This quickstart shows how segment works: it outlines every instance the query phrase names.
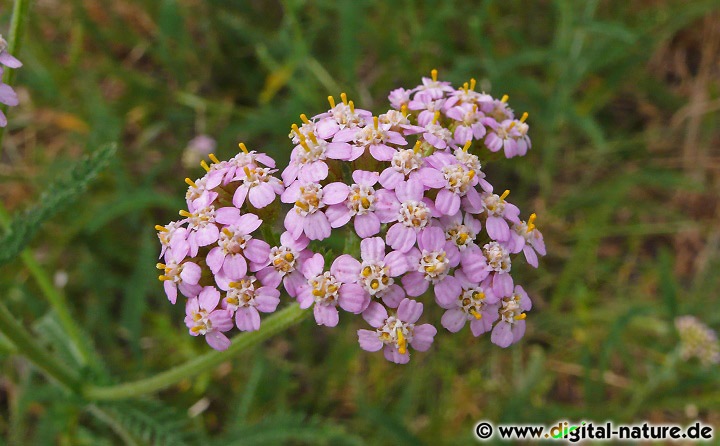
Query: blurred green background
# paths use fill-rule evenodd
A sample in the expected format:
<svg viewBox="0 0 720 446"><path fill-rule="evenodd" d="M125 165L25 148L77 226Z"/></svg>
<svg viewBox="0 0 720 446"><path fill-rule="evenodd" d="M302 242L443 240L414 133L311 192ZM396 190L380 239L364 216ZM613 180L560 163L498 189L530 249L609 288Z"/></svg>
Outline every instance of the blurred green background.
<svg viewBox="0 0 720 446"><path fill-rule="evenodd" d="M181 162L187 142L201 133L217 138L219 158L232 157L240 140L285 162L291 149L287 134L301 112L311 115L327 110L326 97L345 91L358 105L379 113L387 108L386 94L393 88L413 86L434 67L457 86L472 77L493 96L508 94L516 112L528 111L533 148L526 157L486 165L487 177L527 213L535 211L549 250L537 271L524 264L512 271L534 300L525 340L505 351L465 330L455 336L441 329L431 352L415 354L409 366L397 366L359 349L355 332L364 322L346 315L337 329L326 329L308 320L234 360L146 399L90 405L66 396L3 341L0 350L0 444L240 444L473 444L476 421L550 423L561 419L686 424L698 418L720 427L720 375L717 368L675 359L679 341L672 322L677 315L694 314L714 329L720 327L718 296L720 289L720 4L716 1L627 0L623 1L369 1L33 0L15 81L22 105L11 110L0 162L0 196L7 209L17 212L36 200L50 180L62 175L81 155L109 141L119 141L118 156L81 199L46 223L31 245L32 254L66 297L82 329L100 354L106 374L120 380L145 377L208 351L204 340L187 336L182 305L169 306L154 268L159 246L152 226L174 220L184 204L185 177L198 178L204 171ZM20 261L0 267L0 299L49 347L62 356L63 344L56 317ZM12 6L8 0L0 4L0 32L6 35ZM438 322L442 312L434 307L426 316Z"/></svg>

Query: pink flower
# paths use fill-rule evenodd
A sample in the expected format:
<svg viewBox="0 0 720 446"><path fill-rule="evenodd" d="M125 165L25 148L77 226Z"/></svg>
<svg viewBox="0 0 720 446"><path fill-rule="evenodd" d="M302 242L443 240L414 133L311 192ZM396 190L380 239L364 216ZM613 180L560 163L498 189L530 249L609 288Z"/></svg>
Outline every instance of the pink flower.
<svg viewBox="0 0 720 446"><path fill-rule="evenodd" d="M380 220L375 213L375 204L376 198L373 186L377 183L379 174L375 172L358 170L352 173L352 177L355 183L350 186L348 195L346 201L340 204L332 205L327 208L326 213L328 219L331 227L336 228L343 226L354 216L354 227L357 234L362 238L369 237L376 234L380 231Z"/></svg>
<svg viewBox="0 0 720 446"><path fill-rule="evenodd" d="M453 147L456 145L451 131L438 122L439 118L440 112L438 111L432 121L428 123L424 126L424 130L421 137L429 144L437 149L445 149L449 147Z"/></svg>
<svg viewBox="0 0 720 446"><path fill-rule="evenodd" d="M289 165L283 171L281 175L285 186L290 186L297 178L302 182L318 182L324 180L328 175L328 167L325 160L330 159L349 161L353 155L352 147L348 143L334 142L329 143L323 139L317 138L314 134L310 133L309 139L300 138L300 143L292 151Z"/></svg>
<svg viewBox="0 0 720 446"><path fill-rule="evenodd" d="M460 282L450 274L450 270L460 264L460 257L452 242L446 240L442 229L437 227L429 227L421 232L418 239L419 250L414 247L408 254L410 265L410 272L402 278L402 283L407 294L414 297L419 296L426 292L430 284L433 284L436 301L448 300L448 296L455 296L460 293Z"/></svg>
<svg viewBox="0 0 720 446"><path fill-rule="evenodd" d="M247 276L242 279L235 281L218 280L218 285L222 290L226 291L226 295L222 300L222 308L232 314L234 313L236 326L242 331L254 331L260 329L260 317L259 312L268 313L274 312L280 302L280 291L273 287L265 286L260 286L255 277L251 276Z"/></svg>
<svg viewBox="0 0 720 446"><path fill-rule="evenodd" d="M485 143L490 151L496 152L503 148L506 158L511 158L518 155L525 155L529 146L529 138L526 137L527 127L522 121L508 119L499 123L491 119L483 121L491 128L485 139ZM526 133L521 135L518 123L522 126L521 130ZM527 114L522 117L526 118ZM521 145L518 141L522 141Z"/></svg>
<svg viewBox="0 0 720 446"><path fill-rule="evenodd" d="M433 69L431 72L431 78L422 77L422 85L415 88L419 92L425 92L435 99L443 98L448 93L454 92L454 90L449 82L442 82L437 80L437 70Z"/></svg>
<svg viewBox="0 0 720 446"><path fill-rule="evenodd" d="M435 208L444 215L454 215L459 211L462 202L462 198L467 196L467 200L471 203L479 204L481 199L480 195L475 188L479 181L479 177L478 172L467 168L464 164L458 162L457 158L447 153L436 153L425 159L428 164L441 172L445 181L437 195L435 202Z"/></svg>
<svg viewBox="0 0 720 446"><path fill-rule="evenodd" d="M486 268L492 275L492 288L494 293L499 296L504 296L508 295L512 292L513 284L513 280L510 274L511 268L511 261L508 248L500 243L496 242L490 242L483 246L483 253L486 259L487 264Z"/></svg>
<svg viewBox="0 0 720 446"><path fill-rule="evenodd" d="M415 91L415 89L409 90L402 88L398 88L391 91L388 97L388 99L392 107L400 111L403 105L407 105L410 101L412 95Z"/></svg>
<svg viewBox="0 0 720 446"><path fill-rule="evenodd" d="M264 285L276 288L282 282L285 289L291 297L296 297L297 293L297 287L304 283L305 279L300 270L300 266L306 259L310 258L314 254L307 247L310 241L302 234L296 241L287 230L280 237L281 245L270 249L269 258L269 265L258 271L256 275Z"/></svg>
<svg viewBox="0 0 720 446"><path fill-rule="evenodd" d="M231 329L233 325L230 314L226 310L216 309L220 299L220 293L213 287L204 287L198 297L193 297L187 301L185 323L189 329L189 333L193 336L204 335L207 342L212 348L220 351L225 350L230 346L231 342L223 333Z"/></svg>
<svg viewBox="0 0 720 446"><path fill-rule="evenodd" d="M9 68L18 68L22 66L21 62L7 52L8 43L0 35L0 65L3 65ZM16 106L19 102L17 95L13 89L8 85L0 82L0 103L10 106ZM0 127L5 127L7 124L7 118L1 110L0 112ZM4 69L0 66L0 79L2 78Z"/></svg>
<svg viewBox="0 0 720 446"><path fill-rule="evenodd" d="M426 167L423 155L419 152L419 145L414 149L405 149L396 151L391 161L391 166L382 171L379 177L380 184L386 189L394 190L398 184L409 179L415 180L423 184L425 187L434 188L442 187L445 183L442 173L430 167Z"/></svg>
<svg viewBox="0 0 720 446"><path fill-rule="evenodd" d="M424 127L431 123L434 119L437 120L437 114L450 108L455 104L456 100L455 98L448 99L440 98L433 98L432 95L427 92L418 92L408 104L408 108L415 111L422 110L419 114L417 119L418 125Z"/></svg>
<svg viewBox="0 0 720 446"><path fill-rule="evenodd" d="M525 320L526 316L525 312L532 308L532 303L527 294L522 287L517 285L512 296L503 298L499 310L500 321L495 326L492 332L491 341L501 347L505 348L519 341L525 333Z"/></svg>
<svg viewBox="0 0 720 446"><path fill-rule="evenodd" d="M386 241L392 248L401 252L408 252L415 243L419 232L429 225L433 212L434 206L431 200L424 197L424 187L418 180L411 179L397 185L394 191L377 191L378 198L375 211L383 223L397 222L388 229L386 236Z"/></svg>
<svg viewBox="0 0 720 446"><path fill-rule="evenodd" d="M188 255L190 248L187 239L188 233L187 228L183 227L184 222L177 221L171 222L164 226L156 225L155 228L158 232L158 237L161 244L161 250L159 258L165 256L166 260L173 260L179 263Z"/></svg>
<svg viewBox="0 0 720 446"><path fill-rule="evenodd" d="M516 206L504 200L510 194L508 189L501 195L486 192L482 194L480 202L466 202L465 209L469 212L474 214L485 213L486 217L485 227L488 234L493 240L504 242L510 239L510 229L506 219L516 224L520 224L519 215L520 211Z"/></svg>
<svg viewBox="0 0 720 446"><path fill-rule="evenodd" d="M308 308L314 304L313 311L317 324L332 327L336 326L339 320L338 305L346 311L357 314L366 309L370 299L359 286L352 284L343 284L338 276L343 273L339 272L341 262L336 259L331 266L330 271L323 272L324 266L324 260L321 254L316 254L302 264L302 271L307 282L298 287L297 299L302 309Z"/></svg>
<svg viewBox="0 0 720 446"><path fill-rule="evenodd" d="M308 183L302 184L297 182L289 186L281 196L281 200L285 203L295 203L295 207L287 213L284 223L287 230L296 240L304 233L311 240L322 240L330 236L331 228L328 218L322 209L329 205L334 205L342 203L348 197L349 189L347 185L337 182L322 186L317 183Z"/></svg>
<svg viewBox="0 0 720 446"><path fill-rule="evenodd" d="M459 253L464 253L470 247L475 246L475 239L481 232L482 224L469 213L459 212L452 216L444 216L440 217L440 222L444 231L447 240L452 241Z"/></svg>
<svg viewBox="0 0 720 446"><path fill-rule="evenodd" d="M194 181L187 177L185 180L189 187L186 193L186 201L189 211L193 212L206 207L210 205L214 202L218 195L213 189L219 186L222 180L222 176L218 175L212 175L208 174L203 177Z"/></svg>
<svg viewBox="0 0 720 446"><path fill-rule="evenodd" d="M396 315L388 315L387 310L379 303L373 301L363 313L363 317L375 330L360 329L357 333L360 346L363 350L374 352L384 348L383 352L386 359L395 363L404 364L409 361L408 345L418 351L427 351L431 346L437 331L435 327L429 324L415 325L423 312L423 304L406 298L399 304Z"/></svg>
<svg viewBox="0 0 720 446"><path fill-rule="evenodd" d="M364 153L369 150L370 154L378 161L390 161L397 149L388 144L403 146L407 145L407 142L401 134L395 131L390 130L384 126L379 126L379 117L373 117L372 125L367 125L361 128L351 128L339 131L333 138L333 142L348 142L352 141L353 153L349 160L357 159Z"/></svg>
<svg viewBox="0 0 720 446"><path fill-rule="evenodd" d="M342 102L335 105L334 97L330 96L328 98L331 108L328 112L316 116L312 119L318 119L316 126L318 136L324 139L329 139L335 136L336 133L345 129L350 129L365 126L373 114L369 111L355 108L353 101L348 101L344 92L341 95Z"/></svg>
<svg viewBox="0 0 720 446"><path fill-rule="evenodd" d="M233 204L239 208L244 204L246 198L248 198L252 206L257 209L263 208L270 204L274 201L276 195L280 195L284 190L281 180L271 175L278 170L274 169L245 166L242 171L238 171L235 180L239 180L243 182L236 190L233 197Z"/></svg>
<svg viewBox="0 0 720 446"><path fill-rule="evenodd" d="M218 239L218 245L209 251L206 258L206 263L215 276L220 274L235 281L242 278L247 274L248 266L246 259L257 265L251 265L254 270L260 269L267 261L270 250L270 246L265 242L254 238L249 235L263 223L255 214L244 214L234 223L223 228Z"/></svg>
<svg viewBox="0 0 720 446"><path fill-rule="evenodd" d="M176 301L178 288L180 289L181 293L187 297L192 297L197 296L201 289L198 283L201 277L201 269L196 263L188 261L180 264L172 261L165 264L158 262L157 267L165 272L158 277L163 283L164 289L169 301L174 305Z"/></svg>
<svg viewBox="0 0 720 446"><path fill-rule="evenodd" d="M361 292L366 295L368 302L371 297L381 298L387 307L395 308L406 295L400 286L396 284L394 278L406 273L409 266L405 254L395 251L385 254L386 245L380 236L361 240L361 253L362 263L347 254L339 256L333 264L336 268L336 276L347 286L361 287Z"/></svg>
<svg viewBox="0 0 720 446"><path fill-rule="evenodd" d="M514 224L507 243L512 254L523 251L526 261L532 266L538 268L538 259L537 254L544 256L546 252L545 246L542 234L536 227L534 223L537 214L532 213L527 223L523 221L518 224Z"/></svg>
<svg viewBox="0 0 720 446"><path fill-rule="evenodd" d="M472 333L476 337L492 329L492 325L498 318L499 298L494 295L490 287L481 285L468 279L461 271L456 271L455 276L461 284L461 292L452 299L447 295L448 300L440 301L439 305L447 310L442 316L441 323L445 328L454 333L460 331L469 320Z"/></svg>
<svg viewBox="0 0 720 446"><path fill-rule="evenodd" d="M455 142L459 144L463 144L467 141L474 140L479 140L486 135L486 128L482 121L484 114L478 110L478 104L463 103L450 108L447 112L447 116L461 123L456 128L454 134Z"/></svg>

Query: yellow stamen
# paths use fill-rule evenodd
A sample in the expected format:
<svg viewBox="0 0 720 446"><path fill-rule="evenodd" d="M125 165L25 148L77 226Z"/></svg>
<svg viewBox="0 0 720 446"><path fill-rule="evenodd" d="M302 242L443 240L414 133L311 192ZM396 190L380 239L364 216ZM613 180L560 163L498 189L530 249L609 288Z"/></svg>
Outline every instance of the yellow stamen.
<svg viewBox="0 0 720 446"><path fill-rule="evenodd" d="M286 253L284 257L286 261L290 261L294 260L294 255L291 253Z"/></svg>
<svg viewBox="0 0 720 446"><path fill-rule="evenodd" d="M526 319L526 314L524 313L522 313L513 317L515 318L513 319L518 320L522 320Z"/></svg>
<svg viewBox="0 0 720 446"><path fill-rule="evenodd" d="M297 124L293 123L291 127L292 131L297 135L299 139L303 140L305 138L303 134L301 133Z"/></svg>
<svg viewBox="0 0 720 446"><path fill-rule="evenodd" d="M210 168L204 159L200 163L201 167L207 172L211 171L210 170Z"/></svg>
<svg viewBox="0 0 720 446"><path fill-rule="evenodd" d="M440 110L436 111L435 112L432 122L434 124L436 124L440 117Z"/></svg>
<svg viewBox="0 0 720 446"><path fill-rule="evenodd" d="M435 272L436 268L435 266L429 265L431 266L426 266L425 269L426 272L431 273Z"/></svg>
<svg viewBox="0 0 720 446"><path fill-rule="evenodd" d="M524 112L520 120L521 123L524 123L527 119L529 115L527 112Z"/></svg>
<svg viewBox="0 0 720 446"><path fill-rule="evenodd" d="M166 265L162 263L157 263L156 266L157 269L163 269L163 271L166 267Z"/></svg>
<svg viewBox="0 0 720 446"><path fill-rule="evenodd" d="M501 196L500 197L501 200L504 200L510 193L510 191L509 190L505 190Z"/></svg>
<svg viewBox="0 0 720 446"><path fill-rule="evenodd" d="M341 96L342 101L346 106L348 103L347 97L346 93L342 92L340 96Z"/></svg>
<svg viewBox="0 0 720 446"><path fill-rule="evenodd" d="M304 140L306 139L301 139L300 141L300 145L308 152L312 151L311 150L309 146L308 146L306 141Z"/></svg>
<svg viewBox="0 0 720 446"><path fill-rule="evenodd" d="M467 140L463 147L463 151L466 152L468 151L472 143L472 140Z"/></svg>
<svg viewBox="0 0 720 446"><path fill-rule="evenodd" d="M362 275L365 277L368 277L371 273L371 268L366 266L367 267L364 267L362 271Z"/></svg>
<svg viewBox="0 0 720 446"><path fill-rule="evenodd" d="M246 177L250 177L251 175L251 173L248 167L246 166L244 166L243 169L246 175Z"/></svg>
<svg viewBox="0 0 720 446"><path fill-rule="evenodd" d="M193 214L189 213L190 212L184 210L180 210L179 213L179 215L183 216L188 218L193 216Z"/></svg>
<svg viewBox="0 0 720 446"><path fill-rule="evenodd" d="M330 108L335 108L336 104L333 96L328 96L328 98L327 98L330 105Z"/></svg>
<svg viewBox="0 0 720 446"><path fill-rule="evenodd" d="M377 280L373 280L371 283L371 287L373 290L377 290L379 287L379 282Z"/></svg>
<svg viewBox="0 0 720 446"><path fill-rule="evenodd" d="M245 154L249 153L247 148L245 144L241 142L240 144L239 142L239 147Z"/></svg>
<svg viewBox="0 0 720 446"><path fill-rule="evenodd" d="M166 227L159 225L155 225L155 229L160 232L169 232L169 228L168 230Z"/></svg>
<svg viewBox="0 0 720 446"><path fill-rule="evenodd" d="M404 117L405 115L405 118L408 114L408 109L407 104L402 104L401 109L402 110L400 110Z"/></svg>
<svg viewBox="0 0 720 446"><path fill-rule="evenodd" d="M536 227L534 223L537 217L535 213L532 213L529 218L528 220L527 227L527 232L532 232Z"/></svg>
<svg viewBox="0 0 720 446"><path fill-rule="evenodd" d="M379 118L377 116L373 116L374 129L377 130L379 125Z"/></svg>
<svg viewBox="0 0 720 446"><path fill-rule="evenodd" d="M202 330L202 327L200 326L193 326L191 329L192 332L197 333Z"/></svg>
<svg viewBox="0 0 720 446"><path fill-rule="evenodd" d="M222 232L226 235L230 237L234 236L233 235L233 233L226 227L222 229Z"/></svg>
<svg viewBox="0 0 720 446"><path fill-rule="evenodd" d="M421 144L422 144L420 140L417 140L415 144L413 149L414 153L418 153L420 150Z"/></svg>
<svg viewBox="0 0 720 446"><path fill-rule="evenodd" d="M476 114L478 110L478 104L473 104L473 113Z"/></svg>
<svg viewBox="0 0 720 446"><path fill-rule="evenodd" d="M348 103L351 113L354 113L355 109L354 103L352 100Z"/></svg>
<svg viewBox="0 0 720 446"><path fill-rule="evenodd" d="M470 314L474 316L478 320L482 318L482 315L475 310L476 309L471 309L470 312Z"/></svg>
<svg viewBox="0 0 720 446"><path fill-rule="evenodd" d="M403 333L401 329L397 328L398 348L398 352L401 354L406 354L407 352L406 344L407 344Z"/></svg>
<svg viewBox="0 0 720 446"><path fill-rule="evenodd" d="M506 94L502 96L501 101L502 103L506 103L510 97Z"/></svg>
<svg viewBox="0 0 720 446"><path fill-rule="evenodd" d="M437 69L432 69L431 72L431 77L434 83L435 82L437 81L438 72Z"/></svg>
<svg viewBox="0 0 720 446"><path fill-rule="evenodd" d="M463 88L462 86L463 91L467 94L469 86L467 82L466 82L464 83L463 84Z"/></svg>
<svg viewBox="0 0 720 446"><path fill-rule="evenodd" d="M318 142L314 133L313 132L309 132L308 136L312 142L314 144L318 144Z"/></svg>
<svg viewBox="0 0 720 446"><path fill-rule="evenodd" d="M512 121L508 127L508 131L512 130L512 129L516 124L517 121Z"/></svg>
<svg viewBox="0 0 720 446"><path fill-rule="evenodd" d="M470 170L468 173L469 178L471 179L475 176L475 172L474 170Z"/></svg>
<svg viewBox="0 0 720 446"><path fill-rule="evenodd" d="M300 115L301 120L306 124L309 124L310 122L306 115L304 113Z"/></svg>
<svg viewBox="0 0 720 446"><path fill-rule="evenodd" d="M470 90L474 90L476 85L476 80L473 78L471 78L470 81Z"/></svg>
<svg viewBox="0 0 720 446"><path fill-rule="evenodd" d="M312 294L315 296L319 296L317 297L323 296L324 293L321 291L316 289L312 291Z"/></svg>
<svg viewBox="0 0 720 446"><path fill-rule="evenodd" d="M370 202L368 198L364 197L360 200L360 201L363 207L365 208L369 208L370 206Z"/></svg>
<svg viewBox="0 0 720 446"><path fill-rule="evenodd" d="M213 154L212 153L207 156L211 159L211 160L213 163L218 164L220 163L219 159Z"/></svg>
<svg viewBox="0 0 720 446"><path fill-rule="evenodd" d="M229 282L228 285L229 286L233 288L236 288L240 286L241 284L237 282L236 282L232 281L234 282Z"/></svg>
<svg viewBox="0 0 720 446"><path fill-rule="evenodd" d="M189 178L185 178L185 183L192 187L198 188L196 187L198 187L196 183Z"/></svg>
<svg viewBox="0 0 720 446"><path fill-rule="evenodd" d="M157 278L161 281L165 281L172 280L171 278L165 275L161 275Z"/></svg>

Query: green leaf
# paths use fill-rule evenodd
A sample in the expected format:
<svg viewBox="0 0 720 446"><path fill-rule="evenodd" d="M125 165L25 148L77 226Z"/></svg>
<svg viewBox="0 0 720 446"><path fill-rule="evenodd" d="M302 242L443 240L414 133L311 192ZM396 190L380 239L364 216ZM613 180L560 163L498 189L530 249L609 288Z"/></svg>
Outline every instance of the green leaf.
<svg viewBox="0 0 720 446"><path fill-rule="evenodd" d="M66 208L85 192L89 184L109 163L116 151L116 144L107 144L78 161L67 175L51 184L39 199L38 203L23 212L16 214L9 224L8 231L0 240L0 265L7 262L18 255L32 239L43 223L59 211Z"/></svg>

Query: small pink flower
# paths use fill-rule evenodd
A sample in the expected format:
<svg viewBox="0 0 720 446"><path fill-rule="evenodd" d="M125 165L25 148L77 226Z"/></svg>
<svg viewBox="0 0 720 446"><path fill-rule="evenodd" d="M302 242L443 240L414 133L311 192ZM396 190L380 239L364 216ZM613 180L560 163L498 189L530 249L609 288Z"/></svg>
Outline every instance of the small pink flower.
<svg viewBox="0 0 720 446"><path fill-rule="evenodd" d="M500 347L505 348L519 341L523 336L525 332L525 320L526 316L525 312L532 308L532 303L527 294L522 287L518 285L511 296L501 299L499 311L500 320L493 329L491 337L491 341Z"/></svg>
<svg viewBox="0 0 720 446"><path fill-rule="evenodd" d="M461 123L457 126L454 133L455 142L459 144L463 144L467 141L474 140L479 140L485 136L486 132L486 128L482 121L484 114L478 110L478 104L464 103L450 108L447 112L447 116Z"/></svg>
<svg viewBox="0 0 720 446"><path fill-rule="evenodd" d="M253 214L244 214L233 224L224 227L220 233L217 246L208 251L206 262L211 271L216 275L221 274L229 279L236 280L243 278L247 273L248 269L247 259L257 265L251 268L256 270L265 265L271 248L266 242L253 238L250 234L262 224L262 220Z"/></svg>
<svg viewBox="0 0 720 446"><path fill-rule="evenodd" d="M447 310L442 317L441 324L452 333L460 331L469 320L472 333L476 337L492 329L492 325L498 318L498 299L493 293L491 287L481 285L469 279L460 271L456 271L455 276L461 284L461 292L452 300L449 295L446 300L440 301L439 305Z"/></svg>
<svg viewBox="0 0 720 446"><path fill-rule="evenodd" d="M448 299L448 296L455 296L460 293L460 282L450 274L450 270L460 264L460 256L451 241L446 241L444 233L440 227L429 227L421 232L418 239L418 245L420 249L413 248L408 254L410 265L410 272L402 278L402 284L407 294L414 297L419 296L426 292L430 284L433 284L435 297L438 302Z"/></svg>
<svg viewBox="0 0 720 446"><path fill-rule="evenodd" d="M445 181L435 200L435 208L444 215L455 215L460 209L463 197L467 196L467 200L471 203L480 203L481 196L475 188L479 181L479 174L474 170L468 169L465 165L461 163L452 155L445 153L436 153L426 159L428 164L441 172Z"/></svg>
<svg viewBox="0 0 720 446"><path fill-rule="evenodd" d="M409 267L405 254L398 251L392 251L385 255L386 245L380 236L361 240L361 253L362 263L347 254L339 256L333 264L336 268L336 277L347 285L343 286L359 286L369 302L371 297L381 298L388 307L395 308L406 295L400 286L396 284L394 278L406 273Z"/></svg>
<svg viewBox="0 0 720 446"><path fill-rule="evenodd" d="M391 91L388 97L388 99L392 107L400 111L403 105L407 105L410 101L411 97L415 90L407 90L403 88L398 88Z"/></svg>
<svg viewBox="0 0 720 446"><path fill-rule="evenodd" d="M287 230L296 240L304 233L311 240L322 240L330 236L331 228L328 218L322 209L330 205L335 205L344 202L348 195L349 189L347 185L337 182L322 186L317 183L308 183L302 184L297 182L289 186L281 196L281 200L285 203L295 203L295 207L287 213L284 223Z"/></svg>
<svg viewBox="0 0 720 446"><path fill-rule="evenodd" d="M408 104L408 109L415 111L422 110L419 114L417 119L418 125L424 127L431 123L436 118L436 114L452 108L456 101L455 98L448 99L440 98L433 98L433 96L427 92L418 92Z"/></svg>
<svg viewBox="0 0 720 446"><path fill-rule="evenodd" d="M7 52L7 42L0 35L0 78L2 78L4 70L2 66L10 68L18 68L22 66L21 62ZM0 82L0 103L10 106L16 106L19 102L16 92L8 85ZM0 109L0 127L5 127L7 124L7 119L3 112Z"/></svg>
<svg viewBox="0 0 720 446"><path fill-rule="evenodd" d="M408 143L401 134L397 132L380 125L378 117L374 117L371 124L358 128L351 128L339 131L333 138L333 142L352 142L353 153L349 160L355 160L367 151L378 161L390 161L397 150L398 149L389 145L404 146Z"/></svg>
<svg viewBox="0 0 720 446"><path fill-rule="evenodd" d="M180 289L181 293L187 297L192 297L197 296L201 288L198 284L202 273L201 269L196 263L188 261L180 264L171 261L166 264L158 263L157 268L165 271L159 278L163 283L164 289L169 301L174 305L176 301L178 288Z"/></svg>
<svg viewBox="0 0 720 446"><path fill-rule="evenodd" d="M373 236L380 231L380 220L375 213L375 204L376 198L373 186L378 182L379 173L359 170L358 170L352 173L352 177L355 183L350 186L348 195L346 201L339 204L329 206L325 212L332 228L337 228L345 225L354 216L354 227L357 234L362 238Z"/></svg>
<svg viewBox="0 0 720 446"><path fill-rule="evenodd" d="M305 279L300 270L300 266L306 259L310 258L314 254L307 247L310 241L302 234L296 241L287 230L280 237L281 245L276 247L271 248L268 258L269 264L264 268L258 271L256 275L264 285L276 288L282 282L285 289L291 297L296 297L297 293L297 287L304 283Z"/></svg>
<svg viewBox="0 0 720 446"><path fill-rule="evenodd" d="M271 175L278 170L274 169L245 166L242 171L238 171L237 175L235 179L243 182L236 190L233 197L233 205L240 208L244 203L247 197L254 208L259 209L266 207L274 201L276 195L280 195L284 190L281 180Z"/></svg>
<svg viewBox="0 0 720 446"><path fill-rule="evenodd" d="M483 246L483 252L487 264L486 268L491 274L492 288L494 293L499 296L505 296L511 294L513 287L513 280L510 274L511 268L511 264L510 253L506 246L498 242L490 242Z"/></svg>
<svg viewBox="0 0 720 446"><path fill-rule="evenodd" d="M415 179L411 179L397 185L394 191L382 190L377 192L378 198L376 206L376 213L380 218L382 223L388 223L397 222L388 229L386 236L386 241L392 248L401 252L408 252L415 243L419 232L429 225L434 211L434 205L430 199L424 197L424 189L422 183Z"/></svg>
<svg viewBox="0 0 720 446"><path fill-rule="evenodd" d="M186 193L186 201L189 211L193 212L211 205L219 194L213 190L221 184L222 177L218 175L212 175L208 174L203 177L194 181L189 178L185 180L189 187Z"/></svg>
<svg viewBox="0 0 720 446"><path fill-rule="evenodd" d="M437 70L432 70L431 74L431 78L422 77L422 84L415 88L419 92L425 92L433 98L438 99L444 97L447 93L451 93L455 91L450 82L438 81L437 78Z"/></svg>
<svg viewBox="0 0 720 446"><path fill-rule="evenodd" d="M408 346L418 351L427 351L431 346L437 331L435 327L430 324L415 325L423 312L423 304L410 299L405 298L399 304L396 315L389 315L386 309L379 302L372 302L363 313L363 317L375 330L360 329L357 333L360 346L363 350L374 352L382 349L386 359L394 363L403 364L407 363L410 358Z"/></svg>
<svg viewBox="0 0 720 446"><path fill-rule="evenodd" d="M365 126L372 116L372 113L366 110L355 108L353 101L348 101L344 93L340 96L344 101L335 105L333 97L328 97L331 108L328 112L316 116L312 119L317 119L316 127L318 136L324 139L331 139L340 131Z"/></svg>
<svg viewBox="0 0 720 446"><path fill-rule="evenodd" d="M220 300L220 293L213 287L204 287L198 297L194 297L188 300L186 304L186 313L185 322L192 336L204 335L207 342L212 348L221 351L225 350L230 346L231 342L223 333L231 329L233 325L230 314L226 311L221 309L216 309Z"/></svg>
<svg viewBox="0 0 720 446"><path fill-rule="evenodd" d="M171 222L164 226L156 225L155 228L158 232L158 237L161 244L161 250L159 258L165 257L165 259L169 261L173 260L177 263L181 262L188 255L190 248L187 239L188 233L187 228L183 226L184 222L179 221Z"/></svg>
<svg viewBox="0 0 720 446"><path fill-rule="evenodd" d="M445 184L445 181L442 173L433 168L427 167L422 154L419 150L409 149L395 151L389 167L382 171L379 177L380 184L386 189L394 190L398 184L409 179L415 180L421 183L426 187L431 188L438 188Z"/></svg>
<svg viewBox="0 0 720 446"><path fill-rule="evenodd" d="M341 274L338 270L342 262L334 261L329 271L323 272L324 266L324 260L321 254L316 254L302 264L302 271L307 282L298 287L297 299L302 310L314 305L313 311L317 324L332 327L336 326L339 320L338 305L346 311L357 314L366 309L370 299L359 286L346 285L337 277Z"/></svg>
<svg viewBox="0 0 720 446"><path fill-rule="evenodd" d="M260 329L260 316L259 312L268 313L274 312L280 302L280 291L272 287L266 286L261 286L254 276L247 276L242 279L235 281L229 281L221 280L218 284L221 289L227 292L222 301L222 308L230 313L235 315L235 322L237 327L242 331L254 331Z"/></svg>
<svg viewBox="0 0 720 446"><path fill-rule="evenodd" d="M474 214L486 213L486 219L485 226L488 234L493 240L503 242L508 241L510 237L510 230L508 221L518 224L520 223L519 216L520 211L516 206L504 200L510 194L508 189L502 195L486 192L480 195L481 201L466 202L465 210Z"/></svg>
<svg viewBox="0 0 720 446"><path fill-rule="evenodd" d="M525 140L516 128L518 123L525 125L519 121L508 119L498 123L494 120L486 118L485 122L491 129L485 138L485 143L489 150L493 152L497 152L503 148L506 158L511 158L520 154L520 150L524 150L523 155L526 153L529 140ZM518 141L522 139L523 143L523 147L519 150Z"/></svg>
<svg viewBox="0 0 720 446"><path fill-rule="evenodd" d="M516 253L523 251L526 261L532 266L538 268L538 259L537 254L546 255L546 251L542 233L536 227L534 223L537 214L532 214L527 222L522 221L518 224L514 224L510 233L510 237L507 243L511 253Z"/></svg>
<svg viewBox="0 0 720 446"><path fill-rule="evenodd" d="M481 222L473 217L471 213L465 213L459 212L452 216L444 216L440 217L440 222L445 234L447 240L452 241L456 248L460 254L464 253L467 249L475 245L475 239L480 233L482 226Z"/></svg>
<svg viewBox="0 0 720 446"><path fill-rule="evenodd" d="M283 171L281 175L285 186L289 186L298 179L302 182L318 182L324 180L328 175L328 166L324 160L331 159L347 161L351 159L353 155L352 147L348 143L334 142L328 142L323 139L317 138L312 132L309 139L301 139L299 144L292 151L289 165Z"/></svg>

